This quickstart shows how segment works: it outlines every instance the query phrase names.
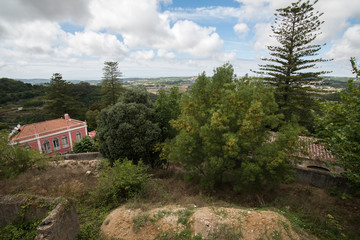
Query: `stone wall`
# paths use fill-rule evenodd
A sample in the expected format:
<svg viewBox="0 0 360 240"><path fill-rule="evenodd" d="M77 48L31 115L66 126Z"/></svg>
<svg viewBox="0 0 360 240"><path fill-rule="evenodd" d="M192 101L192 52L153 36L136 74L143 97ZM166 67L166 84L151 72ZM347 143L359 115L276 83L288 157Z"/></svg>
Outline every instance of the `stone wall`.
<svg viewBox="0 0 360 240"><path fill-rule="evenodd" d="M346 185L346 180L338 175L330 172L319 170L313 169L297 166L296 168L295 166L296 174L295 181L301 183L308 184L316 187L323 188L329 188L333 186L341 187L345 187Z"/></svg>
<svg viewBox="0 0 360 240"><path fill-rule="evenodd" d="M65 159L63 160L93 160L97 158L102 158L102 155L98 152L88 152L90 153L85 153L69 154L65 154L61 156Z"/></svg>
<svg viewBox="0 0 360 240"><path fill-rule="evenodd" d="M0 226L4 226L16 220L23 220L27 221L35 219L43 219L37 229L37 235L35 239L40 240L73 240L80 231L80 227L74 203L66 199L62 199L58 198L54 199L46 198L42 198L34 196L0 196ZM56 205L56 207L48 214L50 207Z"/></svg>

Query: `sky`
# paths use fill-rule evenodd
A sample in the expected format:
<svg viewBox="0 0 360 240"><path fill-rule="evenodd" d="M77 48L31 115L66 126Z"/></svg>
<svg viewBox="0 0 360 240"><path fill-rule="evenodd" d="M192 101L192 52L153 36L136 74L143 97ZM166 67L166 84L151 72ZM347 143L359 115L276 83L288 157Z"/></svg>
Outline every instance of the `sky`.
<svg viewBox="0 0 360 240"><path fill-rule="evenodd" d="M142 77L196 76L204 71L209 75L213 75L213 70L227 62L233 64L237 76L256 75L249 70L257 70L259 64L266 63L260 59L269 55L266 46L276 44L276 40L271 35L271 27L274 23L274 14L276 9L288 6L292 2L288 0L60 0L0 0L0 77L20 79L41 78L49 79L53 73L61 73L65 80L100 80L103 74L104 61L117 61L124 78ZM319 0L315 5L315 10L324 13L320 18L325 22L321 26L321 33L314 43L324 45L318 57L334 60L319 65L317 70L332 71L331 76L352 76L349 60L351 56L360 59L360 1L352 0Z"/></svg>

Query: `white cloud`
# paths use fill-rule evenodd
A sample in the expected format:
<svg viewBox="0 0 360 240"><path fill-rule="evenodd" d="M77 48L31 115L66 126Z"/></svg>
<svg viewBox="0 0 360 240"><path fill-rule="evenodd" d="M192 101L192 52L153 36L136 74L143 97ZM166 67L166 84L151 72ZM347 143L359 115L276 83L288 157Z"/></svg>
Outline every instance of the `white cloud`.
<svg viewBox="0 0 360 240"><path fill-rule="evenodd" d="M7 20L12 22L16 22L38 20L65 21L70 22L80 23L84 23L88 17L90 17L88 9L88 0L63 0L59 1L41 0L10 0L0 0L0 17Z"/></svg>
<svg viewBox="0 0 360 240"><path fill-rule="evenodd" d="M241 37L246 37L246 36L248 33L250 29L249 28L247 24L245 23L239 23L234 26L234 31Z"/></svg>
<svg viewBox="0 0 360 240"><path fill-rule="evenodd" d="M144 50L142 51L137 51L130 54L130 58L132 58L138 60L150 60L154 58L155 56L155 54L153 50Z"/></svg>
<svg viewBox="0 0 360 240"><path fill-rule="evenodd" d="M172 59L176 57L176 55L172 52L167 51L163 49L159 49L157 52L157 56L161 57L162 58Z"/></svg>
<svg viewBox="0 0 360 240"><path fill-rule="evenodd" d="M180 53L187 53L193 56L200 57L215 57L222 49L223 42L219 36L215 31L215 28L202 27L195 23L187 20L183 21L178 21L171 27L168 15L159 13L158 6L159 2L155 0L137 0L139 1L127 0L120 1L114 0L108 0L105 5L105 0L94 0L90 6L90 8L93 18L88 25L87 29L95 31L104 30L120 34L124 40L124 44L130 48L137 48L142 47L149 48L162 49L168 51L176 51Z"/></svg>
<svg viewBox="0 0 360 240"><path fill-rule="evenodd" d="M2 35L0 38L1 46L12 50L20 52L23 54L30 54L35 56L40 55L50 55L54 52L54 48L58 43L60 37L65 34L57 23L45 21L31 21L33 22L21 23L12 23L12 24L5 22L0 23L2 30Z"/></svg>
<svg viewBox="0 0 360 240"><path fill-rule="evenodd" d="M60 48L58 52L59 56L83 56L81 55L104 57L121 58L125 56L128 51L129 51L123 43L119 41L115 35L104 33L100 33L88 31L89 32L77 32L74 34L68 33L64 39L65 49Z"/></svg>
<svg viewBox="0 0 360 240"><path fill-rule="evenodd" d="M212 27L207 28L201 27L193 22L185 20L176 22L171 30L172 36L167 43L163 45L167 49L175 49L180 52L190 54L197 57L214 57L222 50L223 42L219 36L215 31L216 29Z"/></svg>
<svg viewBox="0 0 360 240"><path fill-rule="evenodd" d="M349 60L351 56L352 57L356 57L360 56L360 26L359 24L351 27L346 30L341 39L336 40L332 42L332 45L331 49L324 55L330 58L334 58L335 61L342 60Z"/></svg>

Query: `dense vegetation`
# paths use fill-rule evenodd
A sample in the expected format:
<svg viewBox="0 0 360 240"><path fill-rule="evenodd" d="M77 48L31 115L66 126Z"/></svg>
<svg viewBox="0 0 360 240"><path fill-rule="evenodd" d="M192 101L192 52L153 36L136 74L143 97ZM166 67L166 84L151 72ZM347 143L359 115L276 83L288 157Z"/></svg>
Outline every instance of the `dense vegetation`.
<svg viewBox="0 0 360 240"><path fill-rule="evenodd" d="M9 102L15 102L21 99L28 99L44 95L45 91L45 87L41 85L33 85L19 81L7 78L1 78L0 81L0 104L6 103Z"/></svg>
<svg viewBox="0 0 360 240"><path fill-rule="evenodd" d="M215 68L213 76L199 75L190 91L182 93L176 88L160 91L158 96L151 95L143 88L123 88L117 62L105 62L102 86L94 86L83 82L76 84L63 80L61 73L54 73L48 86L33 86L9 79L0 79L1 103L23 100L23 106L34 107L36 111L23 118L25 123L59 117L68 112L72 118L88 119L89 129L97 131L99 150L107 159L100 174L99 184L88 200L92 209L79 209L84 218L84 213L103 214L124 201L146 191L145 185L151 178L149 171L160 171L171 163L181 169L181 176L196 187L197 191L211 192L224 191L236 195L254 193L260 203L264 202L261 194L275 189L282 183L292 179L293 175L292 166L296 163L292 155L298 151L298 135L306 133L319 137L340 160L336 163L346 170L345 175L359 193L360 185L360 121L360 86L351 81L339 95L317 95L315 85L321 84L321 75L327 71L314 72L310 70L318 63L326 60L306 58L316 55L320 49L320 45L311 45L322 23L318 18L322 15L314 11L312 3L299 1L278 11L278 18L272 30L281 46L268 46L272 58L266 59L270 64L260 65L260 70L268 75L263 79L243 78L236 81L231 63ZM11 178L31 168L41 167L41 156L35 155L34 151L6 144L6 134L0 138L0 178ZM325 239L347 238L332 215L324 220L310 218L311 212L303 209L285 198L276 202L273 197L272 205L285 209L289 204L303 220L312 222L308 230ZM94 151L97 145L87 137L76 144L74 152ZM100 237L89 230L92 226L88 225L87 230L83 227L79 239L96 239ZM360 74L354 58L351 62L356 77ZM305 199L306 191L300 189L298 195ZM147 186L155 195L161 190ZM45 95L45 104L40 98L30 99ZM164 169L163 175L174 174ZM307 127L310 132L303 131L301 125ZM327 227L333 229L333 233L326 232ZM325 225L316 227L316 223Z"/></svg>

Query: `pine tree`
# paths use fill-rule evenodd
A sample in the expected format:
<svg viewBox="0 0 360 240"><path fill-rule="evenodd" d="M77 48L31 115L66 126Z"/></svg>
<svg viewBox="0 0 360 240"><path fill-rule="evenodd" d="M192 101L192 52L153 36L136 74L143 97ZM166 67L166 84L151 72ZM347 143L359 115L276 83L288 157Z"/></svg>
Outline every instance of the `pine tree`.
<svg viewBox="0 0 360 240"><path fill-rule="evenodd" d="M287 7L277 9L275 15L275 24L272 28L273 33L272 37L275 37L279 44L276 46L267 46L271 57L262 59L271 63L260 65L260 70L255 73L266 74L265 80L276 88L276 98L280 112L284 114L285 120L289 120L295 115L301 118L299 122L309 128L311 119L312 119L310 110L314 104L314 98L316 91L312 86L321 85L321 75L331 72L327 71L308 71L315 68L317 63L330 61L322 58L310 58L316 56L321 49L321 45L311 43L321 34L320 27L324 22L320 20L322 13L314 10L314 4L318 3L316 0L312 3L309 1L303 2L300 0Z"/></svg>
<svg viewBox="0 0 360 240"><path fill-rule="evenodd" d="M49 84L46 88L46 96L47 102L45 108L47 114L49 119L61 117L66 113L70 114L71 117L79 119L84 119L85 110L82 103L77 100L76 97L72 95L72 84L63 79L61 73L54 73L50 80Z"/></svg>
<svg viewBox="0 0 360 240"><path fill-rule="evenodd" d="M122 84L121 79L122 73L119 71L118 66L118 62L104 62L103 72L104 70L102 81L102 85L103 101L105 106L110 105L114 105L117 101L121 94L122 90Z"/></svg>

